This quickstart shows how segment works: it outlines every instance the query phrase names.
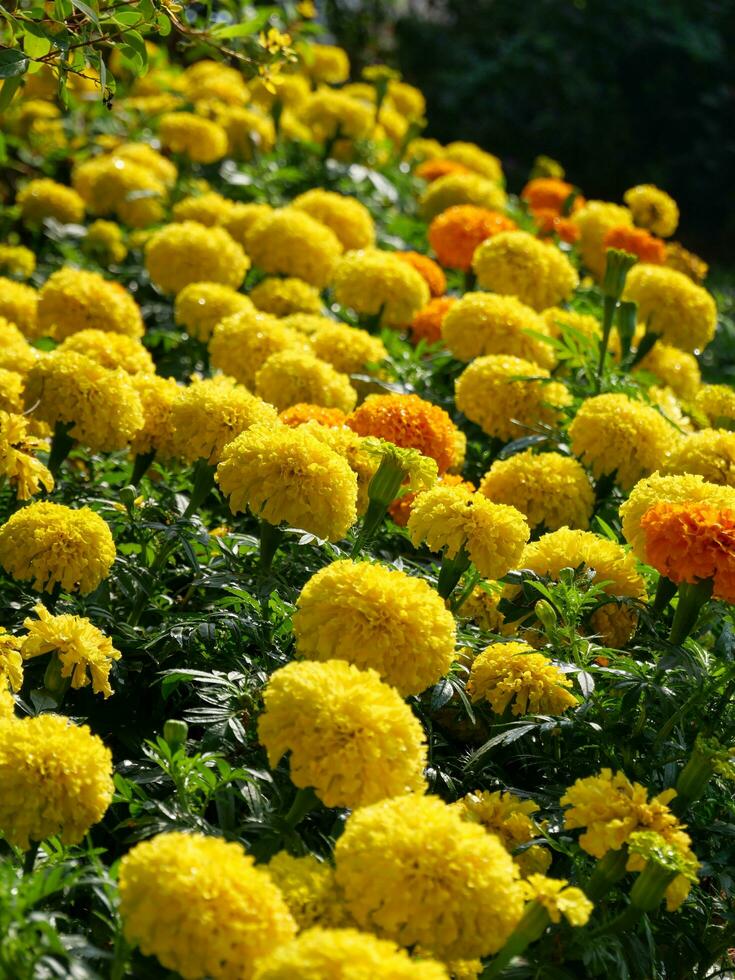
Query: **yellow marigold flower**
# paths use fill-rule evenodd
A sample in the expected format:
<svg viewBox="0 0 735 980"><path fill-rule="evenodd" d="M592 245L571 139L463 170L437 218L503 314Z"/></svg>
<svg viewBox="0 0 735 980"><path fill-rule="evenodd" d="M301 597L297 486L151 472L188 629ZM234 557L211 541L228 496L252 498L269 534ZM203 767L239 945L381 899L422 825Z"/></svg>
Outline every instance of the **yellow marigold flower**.
<svg viewBox="0 0 735 980"><path fill-rule="evenodd" d="M220 62L204 61L197 62L185 69L182 79L182 90L189 102L198 99L214 99L224 103L229 103L237 105L246 103L249 99L248 89L240 70Z"/></svg>
<svg viewBox="0 0 735 980"><path fill-rule="evenodd" d="M514 861L524 878L535 873L543 874L549 868L552 858L551 852L544 846L534 845L514 854L518 848L539 836L539 831L533 815L539 811L539 805L532 800L524 800L510 792L496 791L479 791L466 795L453 805L464 820L479 824L489 832L496 835L509 853L514 856Z"/></svg>
<svg viewBox="0 0 735 980"><path fill-rule="evenodd" d="M0 627L0 691L19 691L23 682L23 664L20 652L22 640L7 632L6 628ZM3 712L0 711L0 718Z"/></svg>
<svg viewBox="0 0 735 980"><path fill-rule="evenodd" d="M127 335L108 332L96 329L84 329L67 337L58 347L57 351L72 351L84 355L109 370L121 369L129 374L146 373L155 373L155 366L148 350L135 338Z"/></svg>
<svg viewBox="0 0 735 980"><path fill-rule="evenodd" d="M24 410L24 402L23 398L24 384L23 376L17 372L9 370L0 367L0 410L6 411L12 413L22 414Z"/></svg>
<svg viewBox="0 0 735 980"><path fill-rule="evenodd" d="M217 471L217 478L223 493L230 498L230 507L233 513L248 509L255 515L276 526L283 522L305 530L327 540L341 540L356 519L357 479L346 460L320 441L299 428L258 426L240 436L227 446Z"/></svg>
<svg viewBox="0 0 735 980"><path fill-rule="evenodd" d="M202 458L214 466L223 456L223 450L236 437L254 425L276 425L277 414L274 408L226 376L211 379L196 379L187 387L181 388L170 409L169 422L171 429L171 452L173 456L191 463Z"/></svg>
<svg viewBox="0 0 735 980"><path fill-rule="evenodd" d="M462 486L438 485L416 497L407 526L411 541L416 546L423 542L434 552L444 551L447 558L454 558L464 548L475 566L482 576L491 579L500 579L511 569L519 567L518 562L531 532L523 515L512 506L492 503L480 494L473 493Z"/></svg>
<svg viewBox="0 0 735 980"><path fill-rule="evenodd" d="M274 103L278 101L285 107L297 110L301 107L310 94L311 88L308 80L302 75L293 74L276 76L272 80L276 90L274 93L268 90L261 79L254 78L248 83L253 103L265 111L270 112Z"/></svg>
<svg viewBox="0 0 735 980"><path fill-rule="evenodd" d="M0 830L9 843L24 850L36 842L58 834L65 845L78 844L89 829L102 818L112 800L113 792L111 753L99 738L91 733L87 726L77 726L61 715L44 714L19 720L12 717L0 719Z"/></svg>
<svg viewBox="0 0 735 980"><path fill-rule="evenodd" d="M361 928L392 939L403 946L419 945L444 959L483 956L500 950L522 915L523 894L516 867L499 840L480 826L463 821L458 812L435 797L413 795L386 800L353 813L335 847L337 885L342 889L347 909Z"/></svg>
<svg viewBox="0 0 735 980"><path fill-rule="evenodd" d="M35 289L30 286L0 276L0 315L15 325L27 336L36 336L36 330L38 295Z"/></svg>
<svg viewBox="0 0 735 980"><path fill-rule="evenodd" d="M168 194L167 185L149 165L120 155L119 151L113 155L95 158L82 163L72 171L72 184L84 200L89 211L94 214L103 216L114 214L127 225L134 228L144 228L161 221L164 214L163 206Z"/></svg>
<svg viewBox="0 0 735 980"><path fill-rule="evenodd" d="M0 244L0 273L6 273L13 276L28 278L32 275L36 267L36 257L30 249L20 245L16 246L4 244Z"/></svg>
<svg viewBox="0 0 735 980"><path fill-rule="evenodd" d="M735 487L735 432L715 429L703 429L682 439L661 468L663 474L698 474L711 484L719 484Z"/></svg>
<svg viewBox="0 0 735 980"><path fill-rule="evenodd" d="M224 318L215 326L208 345L212 367L227 373L241 383L251 388L255 385L256 375L272 354L287 350L310 351L311 347L306 337L270 314L258 312L252 307ZM302 401L309 401L312 399L298 399Z"/></svg>
<svg viewBox="0 0 735 980"><path fill-rule="evenodd" d="M108 576L116 554L114 543L109 528L103 519L87 507L74 510L65 506L48 502L34 502L15 512L0 529L0 565L17 581L31 581L34 590L52 592L57 583L67 592L77 591L84 595L93 591Z"/></svg>
<svg viewBox="0 0 735 980"><path fill-rule="evenodd" d="M388 98L397 111L411 121L420 120L425 116L426 108L426 101L422 92L417 88L398 79L393 79L388 82L387 94ZM451 147L457 148L458 144L450 144L447 150ZM483 155L490 156L488 153Z"/></svg>
<svg viewBox="0 0 735 980"><path fill-rule="evenodd" d="M172 213L174 222L194 221L200 224L210 227L224 225L234 203L215 191L209 191L203 194L187 196L173 206Z"/></svg>
<svg viewBox="0 0 735 980"><path fill-rule="evenodd" d="M81 222L84 218L85 206L83 199L74 189L46 178L30 180L18 193L15 201L20 208L23 223L27 225L39 225L44 219L51 218L64 224Z"/></svg>
<svg viewBox="0 0 735 980"><path fill-rule="evenodd" d="M161 115L159 122L159 133L162 146L172 152L186 155L194 162L206 164L213 163L223 158L227 152L228 144L227 134L221 126L214 122L188 112L174 112Z"/></svg>
<svg viewBox="0 0 735 980"><path fill-rule="evenodd" d="M684 351L697 353L706 347L714 336L717 322L717 311L714 299L704 288L695 284L684 274L663 266L637 264L628 274L623 299L637 302L639 320L648 323L651 330L660 335L663 342Z"/></svg>
<svg viewBox="0 0 735 980"><path fill-rule="evenodd" d="M659 237L667 238L674 234L677 228L679 219L679 210L677 204L670 195L651 184L642 184L629 189L624 193L624 201L631 210L635 224L652 232Z"/></svg>
<svg viewBox="0 0 735 980"><path fill-rule="evenodd" d="M696 254L686 249L678 242L667 242L665 252L664 265L688 276L696 285L701 285L707 277L709 270L708 264Z"/></svg>
<svg viewBox="0 0 735 980"><path fill-rule="evenodd" d="M658 341L637 365L637 369L646 371L656 376L662 384L671 388L677 397L687 400L694 400L701 383L701 374L697 360L693 355Z"/></svg>
<svg viewBox="0 0 735 980"><path fill-rule="evenodd" d="M264 400L276 406L279 411L302 401L329 407L336 407L345 412L350 412L356 404L357 394L346 375L337 371L328 363L307 352L297 349L285 349L270 356L256 373L255 392Z"/></svg>
<svg viewBox="0 0 735 980"><path fill-rule="evenodd" d="M344 659L361 669L372 668L378 672L382 680L394 687L404 696L419 693L438 681L449 669L455 657L455 622L443 602L424 580L378 565L339 560L319 571L305 585L298 600L293 622L297 656L312 660Z"/></svg>
<svg viewBox="0 0 735 980"><path fill-rule="evenodd" d="M293 937L297 929L283 898L266 871L255 866L240 844L198 834L167 832L137 844L124 856L120 864L120 910L124 934L129 943L139 946L144 955L154 955L165 969L175 971L188 980L207 977L217 980L248 980L255 976L256 962Z"/></svg>
<svg viewBox="0 0 735 980"><path fill-rule="evenodd" d="M635 556L642 562L646 562L645 545L645 535L641 526L641 521L645 513L657 503L706 503L714 507L725 509L735 509L735 488L708 482L699 474L665 475L655 473L636 484L626 501L620 506L623 534L630 545Z"/></svg>
<svg viewBox="0 0 735 980"><path fill-rule="evenodd" d="M175 184L177 176L177 168L173 162L148 144L140 142L131 142L121 144L115 148L113 156L117 159L135 162L150 172L168 188Z"/></svg>
<svg viewBox="0 0 735 980"><path fill-rule="evenodd" d="M345 250L355 250L373 247L375 239L375 226L371 215L367 208L355 198L317 188L314 188L298 196L291 202L291 206L304 211L332 230Z"/></svg>
<svg viewBox="0 0 735 980"><path fill-rule="evenodd" d="M65 267L51 274L38 295L37 323L36 334L62 340L81 330L88 329L124 334L134 338L143 337L144 327L140 309L130 293L119 283L106 280L100 275L94 272Z"/></svg>
<svg viewBox="0 0 735 980"><path fill-rule="evenodd" d="M95 452L109 452L126 447L144 422L140 401L129 376L121 370L111 371L84 355L70 350L57 350L38 360L28 374L24 396L27 410L33 409L34 418L44 421L53 428L58 422L71 423L70 436Z"/></svg>
<svg viewBox="0 0 735 980"><path fill-rule="evenodd" d="M27 372L39 356L39 352L28 343L19 329L4 317L0 316L0 368L22 374Z"/></svg>
<svg viewBox="0 0 735 980"><path fill-rule="evenodd" d="M334 927L345 923L347 918L339 900L334 879L334 870L330 864L317 858L312 853L297 858L282 850L270 860L265 869L281 893L299 929L304 930L316 926Z"/></svg>
<svg viewBox="0 0 735 980"><path fill-rule="evenodd" d="M530 570L541 576L557 580L561 569L583 566L594 573L593 582L599 583L607 595L617 597L646 598L645 584L637 569L634 555L626 552L621 545L588 531L562 528L541 536L537 541L526 545L517 567ZM614 604L605 604L596 610L591 619L592 626L607 644L619 648L629 639L635 629L636 615L631 609Z"/></svg>
<svg viewBox="0 0 735 980"><path fill-rule="evenodd" d="M0 686L0 719L5 720L9 720L15 717L14 713L15 707L15 699L10 691Z"/></svg>
<svg viewBox="0 0 735 980"><path fill-rule="evenodd" d="M297 976L302 980L323 980L329 976L343 980L372 980L377 977L393 980L447 980L448 974L442 965L432 960L410 958L407 952L394 943L351 928L334 929L310 928L295 939L277 948L259 964L255 980L292 980Z"/></svg>
<svg viewBox="0 0 735 980"><path fill-rule="evenodd" d="M492 501L515 506L526 518L531 527L552 531L564 526L587 529L594 507L594 493L586 472L576 459L554 452L536 454L528 450L505 459L495 461L480 483L479 491Z"/></svg>
<svg viewBox="0 0 735 980"><path fill-rule="evenodd" d="M498 611L498 605L503 597L502 586L496 586L497 591L489 591L481 586L477 586L462 605L458 615L463 619L470 620L478 625L483 631L505 635L510 635L513 631L506 627L504 616Z"/></svg>
<svg viewBox="0 0 735 980"><path fill-rule="evenodd" d="M716 427L729 424L735 421L735 390L728 385L720 385L714 384L701 386L694 399L695 406L708 420L711 426Z"/></svg>
<svg viewBox="0 0 735 980"><path fill-rule="evenodd" d="M400 260L396 254L372 248L347 253L338 263L334 274L333 287L335 300L362 315L380 315L380 321L383 326L404 327L410 323L417 312L427 304L430 298L429 288L422 276L409 264Z"/></svg>
<svg viewBox="0 0 735 980"><path fill-rule="evenodd" d="M304 431L316 438L346 460L357 479L357 515L362 516L367 509L369 501L368 494L369 483L380 465L380 455L374 451L373 440L358 436L344 424L345 416L341 413L343 421L338 425L328 425L324 418L313 417L302 425ZM333 409L320 409L324 412L340 411ZM283 412L279 417L283 420Z"/></svg>
<svg viewBox="0 0 735 980"><path fill-rule="evenodd" d="M495 156L483 150L474 143L457 141L447 144L442 154L445 158L462 164L471 170L496 183L502 183L504 177L500 160Z"/></svg>
<svg viewBox="0 0 735 980"><path fill-rule="evenodd" d="M108 679L113 662L120 659L121 655L112 645L112 641L86 618L65 614L53 617L40 602L33 608L38 619L25 618L23 626L28 631L22 642L21 652L24 661L48 653L57 653L60 662L62 678L70 678L72 688L77 689L86 686L91 682L94 692L108 698L113 692Z"/></svg>
<svg viewBox="0 0 735 980"><path fill-rule="evenodd" d="M578 284L578 274L568 259L554 244L541 241L525 231L502 231L482 243L476 250L473 257L473 266L479 286L494 292L518 297L522 302L536 310L542 310L569 298Z"/></svg>
<svg viewBox="0 0 735 980"><path fill-rule="evenodd" d="M577 703L576 699L567 689L572 687L572 682L542 654L536 653L525 643L512 642L491 644L474 659L467 684L467 691L473 702L486 700L496 714L501 715L510 707L512 715L540 714L559 715Z"/></svg>
<svg viewBox="0 0 735 980"><path fill-rule="evenodd" d="M475 173L452 173L439 178L431 183L422 194L420 201L420 208L423 219L428 222L451 206L469 204L492 210L504 211L507 196L498 183Z"/></svg>
<svg viewBox="0 0 735 980"><path fill-rule="evenodd" d="M399 251L395 253L397 258L413 267L424 279L429 287L431 297L437 298L443 296L446 291L447 284L444 272L437 262L422 253L414 251Z"/></svg>
<svg viewBox="0 0 735 980"><path fill-rule="evenodd" d="M245 240L246 248L254 264L267 274L288 276L300 279L321 289L330 281L336 263L342 251L341 243L329 228L301 210L291 207L272 211L262 216L251 225Z"/></svg>
<svg viewBox="0 0 735 980"><path fill-rule="evenodd" d="M230 202L231 207L225 215L222 223L224 228L241 246L245 247L246 238L249 231L256 221L266 215L270 214L273 210L270 205L263 203L250 203Z"/></svg>
<svg viewBox="0 0 735 980"><path fill-rule="evenodd" d="M325 88L321 88L311 94L299 111L300 120L310 128L316 142L324 143L335 139L338 134L341 138L354 140L365 139L371 135L375 121L375 107L341 92Z"/></svg>
<svg viewBox="0 0 735 980"><path fill-rule="evenodd" d="M518 300L515 296L504 296L481 292L469 292L453 304L442 320L441 328L442 338L446 346L458 359L468 362L481 355L494 354L512 355L535 363L544 368L551 369L555 364L555 356L551 346L531 333L549 336L549 330L545 322L534 310Z"/></svg>
<svg viewBox="0 0 735 980"><path fill-rule="evenodd" d="M222 284L237 289L241 284L250 265L250 261L241 248L222 227L208 228L195 222L186 221L169 225L155 232L146 244L145 253L146 268L154 284L164 293L177 293L191 283L209 282Z"/></svg>
<svg viewBox="0 0 735 980"><path fill-rule="evenodd" d="M426 762L426 748L423 728L396 690L382 682L374 669L361 670L342 660L328 660L323 662L308 661L289 664L273 673L263 693L265 709L258 722L258 738L267 750L270 765L275 766L286 753L290 753L290 775L294 784L302 788L312 787L325 806L356 808L410 792L421 792L426 788L423 773Z"/></svg>
<svg viewBox="0 0 735 980"><path fill-rule="evenodd" d="M281 278L268 276L250 291L249 297L257 309L281 317L300 312L317 314L323 309L319 291L316 287L300 279L292 277Z"/></svg>
<svg viewBox="0 0 735 980"><path fill-rule="evenodd" d="M229 286L214 282L191 282L177 293L174 303L174 321L184 327L189 335L203 342L208 341L216 325L225 318L237 313L254 310L250 299Z"/></svg>
<svg viewBox="0 0 735 980"><path fill-rule="evenodd" d="M128 253L122 230L116 223L100 219L91 223L87 229L87 233L82 245L83 250L102 265L118 264L124 261Z"/></svg>
<svg viewBox="0 0 735 980"><path fill-rule="evenodd" d="M430 159L443 157L444 147L436 139L416 138L409 143L406 149L405 159L414 162L421 162Z"/></svg>
<svg viewBox="0 0 735 980"><path fill-rule="evenodd" d="M615 204L597 200L591 200L586 203L584 207L574 213L571 220L580 230L580 247L583 263L597 278L601 278L604 273L606 262L606 250L603 242L606 234L615 227L631 227L633 223L630 209Z"/></svg>
<svg viewBox="0 0 735 980"><path fill-rule="evenodd" d="M568 880L549 878L542 874L532 874L523 882L527 900L536 902L545 909L553 923L559 923L563 915L572 926L579 927L587 923L594 907L592 903L580 888L568 885Z"/></svg>
<svg viewBox="0 0 735 980"><path fill-rule="evenodd" d="M48 493L54 489L54 479L45 465L35 458L34 453L48 447L45 442L30 435L28 419L22 415L8 413L0 409L0 477L6 478L15 491L18 500L25 500L38 493L42 485Z"/></svg>
<svg viewBox="0 0 735 980"><path fill-rule="evenodd" d="M140 399L144 420L142 428L137 431L130 445L131 455L145 454L156 451L161 457L167 458L174 455L172 444L173 434L171 416L172 406L177 399L181 390L179 386L173 378L164 378L154 374L140 374L132 376L131 381Z"/></svg>
<svg viewBox="0 0 735 980"><path fill-rule="evenodd" d="M439 473L445 472L454 462L456 453L456 427L446 411L416 395L369 395L365 400L347 419L347 425L361 436L374 436L402 448L411 448L436 461Z"/></svg>
<svg viewBox="0 0 735 980"><path fill-rule="evenodd" d="M354 328L338 322L325 320L324 324L316 329L311 338L311 343L316 356L332 365L337 370L346 374L358 373L365 370L368 364L378 364L388 356L387 351L382 341L365 330Z"/></svg>
<svg viewBox="0 0 735 980"><path fill-rule="evenodd" d="M591 468L596 479L614 474L617 484L628 491L640 480L662 466L681 438L674 427L653 407L636 401L621 393L609 393L586 399L569 428L572 452Z"/></svg>
<svg viewBox="0 0 735 980"><path fill-rule="evenodd" d="M292 427L296 427L315 420L321 427L335 428L341 428L345 427L346 414L337 408L327 408L307 403L298 403L279 413L279 420L283 423Z"/></svg>
<svg viewBox="0 0 735 980"><path fill-rule="evenodd" d="M469 420L477 423L488 435L499 438L505 442L523 435L540 424L555 427L559 425L563 407L570 404L571 397L567 389L559 382L544 383L536 379L549 377L548 371L529 361L507 355L487 355L474 359L456 382L456 406Z"/></svg>
<svg viewBox="0 0 735 980"><path fill-rule="evenodd" d="M318 332L322 327L334 325L335 321L323 314L295 313L281 319L282 324L300 333L311 340Z"/></svg>
<svg viewBox="0 0 735 980"><path fill-rule="evenodd" d="M306 71L314 81L338 85L348 80L350 72L349 58L345 50L339 47L325 44L305 44L300 47L300 52L304 67Z"/></svg>

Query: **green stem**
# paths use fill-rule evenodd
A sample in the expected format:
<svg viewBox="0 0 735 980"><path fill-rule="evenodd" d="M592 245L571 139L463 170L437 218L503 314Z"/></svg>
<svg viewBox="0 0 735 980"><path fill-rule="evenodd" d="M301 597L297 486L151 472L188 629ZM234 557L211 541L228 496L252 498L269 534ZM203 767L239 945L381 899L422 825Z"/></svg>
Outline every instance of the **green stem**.
<svg viewBox="0 0 735 980"><path fill-rule="evenodd" d="M275 555L283 539L283 531L278 527L271 524L264 520L260 521L260 571L264 573L270 570Z"/></svg>
<svg viewBox="0 0 735 980"><path fill-rule="evenodd" d="M652 607L652 612L659 614L667 607L677 591L677 585L665 576L661 575L658 582L655 598Z"/></svg>
<svg viewBox="0 0 735 980"><path fill-rule="evenodd" d="M113 960L110 970L110 980L123 980L126 974L131 948L127 942L120 928L116 936L113 956Z"/></svg>
<svg viewBox="0 0 735 980"><path fill-rule="evenodd" d="M463 544L459 552L451 559L444 558L441 567L438 579L437 588L439 595L444 599L448 599L464 573L469 568L471 560Z"/></svg>
<svg viewBox="0 0 735 980"><path fill-rule="evenodd" d="M34 869L37 856L40 846L40 841L32 841L28 849L25 853L23 861L23 876L28 875L32 873Z"/></svg>
<svg viewBox="0 0 735 980"><path fill-rule="evenodd" d="M370 500L364 516L362 526L355 541L351 555L353 559L359 556L377 531L384 519L387 512L387 507L382 502L375 500Z"/></svg>
<svg viewBox="0 0 735 980"><path fill-rule="evenodd" d="M138 454L135 457L130 482L133 485L137 485L150 467L156 455L155 451Z"/></svg>
<svg viewBox="0 0 735 980"><path fill-rule="evenodd" d="M674 645L681 645L694 628L702 608L712 595L713 583L712 579L707 579L693 584L682 582L678 587L679 599L668 641Z"/></svg>
<svg viewBox="0 0 735 980"><path fill-rule="evenodd" d="M213 488L215 472L216 468L204 459L198 459L194 466L194 477L192 491L189 503L181 517L187 518L199 508Z"/></svg>
<svg viewBox="0 0 735 980"><path fill-rule="evenodd" d="M75 444L75 439L68 434L74 423L69 423L58 421L55 426L54 433L52 439L48 463L48 469L55 478L62 464Z"/></svg>
<svg viewBox="0 0 735 980"><path fill-rule="evenodd" d="M473 291L476 285L476 274L471 268L464 271L463 281L464 279L464 293Z"/></svg>
<svg viewBox="0 0 735 980"><path fill-rule="evenodd" d="M626 872L627 856L627 849L609 850L597 864L590 878L583 889L587 896L596 903L618 882L623 878Z"/></svg>
<svg viewBox="0 0 735 980"><path fill-rule="evenodd" d="M618 301L616 297L605 295L603 298L603 327L595 385L595 392L599 393L601 389L606 355L608 348L610 336L616 312Z"/></svg>
<svg viewBox="0 0 735 980"><path fill-rule="evenodd" d="M515 957L520 956L530 944L540 938L550 922L549 915L542 905L534 901L527 906L520 921L504 946L480 975L480 980L491 980L500 976L505 969Z"/></svg>
<svg viewBox="0 0 735 980"><path fill-rule="evenodd" d="M295 797L289 810L284 819L290 829L294 828L313 810L318 806L320 802L312 787L300 788Z"/></svg>

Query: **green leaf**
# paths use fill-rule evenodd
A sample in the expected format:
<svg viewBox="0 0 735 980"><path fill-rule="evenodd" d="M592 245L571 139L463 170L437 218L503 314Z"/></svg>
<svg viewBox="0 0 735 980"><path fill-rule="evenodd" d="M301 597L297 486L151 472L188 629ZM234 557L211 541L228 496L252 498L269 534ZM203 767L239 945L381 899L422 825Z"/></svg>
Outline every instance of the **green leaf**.
<svg viewBox="0 0 735 980"><path fill-rule="evenodd" d="M120 11L114 13L111 18L115 23L128 27L142 27L145 23L145 19L139 11Z"/></svg>
<svg viewBox="0 0 735 980"><path fill-rule="evenodd" d="M23 45L25 53L31 58L37 59L42 57L50 51L51 47L51 40L45 31L35 25L27 24L23 40Z"/></svg>
<svg viewBox="0 0 735 980"><path fill-rule="evenodd" d="M270 10L264 10L251 20L236 24L225 26L218 26L213 29L211 33L216 37L222 39L235 38L248 36L261 30L267 22L271 12Z"/></svg>
<svg viewBox="0 0 735 980"><path fill-rule="evenodd" d="M95 26L100 30L100 22L97 13L89 6L81 0L71 0L73 7L90 19Z"/></svg>
<svg viewBox="0 0 735 980"><path fill-rule="evenodd" d="M22 75L17 75L5 81L0 89L0 112L5 110L10 104L16 92L20 86L22 81ZM5 143L3 137L3 155L0 162L4 162L7 158L5 152Z"/></svg>
<svg viewBox="0 0 735 980"><path fill-rule="evenodd" d="M23 75L27 70L29 61L27 56L20 51L15 49L4 49L0 51L0 78L4 79L8 79Z"/></svg>
<svg viewBox="0 0 735 980"><path fill-rule="evenodd" d="M172 27L171 21L165 13L159 13L157 20L158 30L161 37L166 37L171 33Z"/></svg>

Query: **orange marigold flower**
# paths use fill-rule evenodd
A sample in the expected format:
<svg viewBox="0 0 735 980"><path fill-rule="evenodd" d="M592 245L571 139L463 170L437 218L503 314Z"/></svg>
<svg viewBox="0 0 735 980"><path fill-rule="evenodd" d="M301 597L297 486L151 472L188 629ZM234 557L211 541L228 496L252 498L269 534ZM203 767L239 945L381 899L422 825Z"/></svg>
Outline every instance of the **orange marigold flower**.
<svg viewBox="0 0 735 980"><path fill-rule="evenodd" d="M605 235L603 241L603 247L621 249L637 256L643 262L651 264L664 264L666 257L666 248L664 242L643 229L621 226L610 229Z"/></svg>
<svg viewBox="0 0 735 980"><path fill-rule="evenodd" d="M541 177L530 180L523 189L521 196L528 204L532 212L549 209L559 215L565 203L575 189L572 185L560 179L551 177ZM576 211L584 205L584 199L578 194L573 203L571 210Z"/></svg>
<svg viewBox="0 0 735 980"><path fill-rule="evenodd" d="M692 584L709 579L713 579L713 596L735 604L735 511L716 507L705 503L688 503L679 504L658 503L648 510L640 521L645 537L647 562L676 584L683 582Z"/></svg>
<svg viewBox="0 0 735 980"><path fill-rule="evenodd" d="M330 408L308 403L297 403L281 411L279 415L279 421L293 428L310 421L316 421L327 427L336 428L343 426L346 420L346 414L337 408Z"/></svg>
<svg viewBox="0 0 735 980"><path fill-rule="evenodd" d="M453 464L456 453L456 429L450 417L443 409L415 395L369 395L363 403L348 416L346 424L359 435L380 437L401 448L412 448L435 460L440 473L444 472Z"/></svg>
<svg viewBox="0 0 735 980"><path fill-rule="evenodd" d="M446 209L431 222L428 233L429 241L441 265L447 268L453 268L465 271L470 269L475 249L488 238L500 232L516 229L516 223L498 212L474 205L456 205Z"/></svg>
<svg viewBox="0 0 735 980"><path fill-rule="evenodd" d="M441 297L446 291L447 285L444 273L440 266L432 259L415 251L395 252L397 257L412 266L424 279L428 285L432 297Z"/></svg>
<svg viewBox="0 0 735 980"><path fill-rule="evenodd" d="M403 496L398 498L390 505L388 512L395 523L403 528L407 525L413 504L418 494L410 491ZM476 488L474 484L463 479L461 475L446 473L439 477L437 482L444 486L461 486L472 492L476 492Z"/></svg>
<svg viewBox="0 0 735 980"><path fill-rule="evenodd" d="M563 217L551 209L538 209L532 213L538 229L538 237L558 236L560 240L572 245L579 240L580 234L579 227L569 218Z"/></svg>
<svg viewBox="0 0 735 980"><path fill-rule="evenodd" d="M459 162L442 158L432 158L425 161L418 166L415 171L416 176L430 183L439 178L448 174L455 173L470 173L469 168Z"/></svg>
<svg viewBox="0 0 735 980"><path fill-rule="evenodd" d="M439 342L442 338L441 326L443 320L449 310L458 299L447 296L433 299L416 314L410 326L411 340L416 344L422 339L431 344Z"/></svg>

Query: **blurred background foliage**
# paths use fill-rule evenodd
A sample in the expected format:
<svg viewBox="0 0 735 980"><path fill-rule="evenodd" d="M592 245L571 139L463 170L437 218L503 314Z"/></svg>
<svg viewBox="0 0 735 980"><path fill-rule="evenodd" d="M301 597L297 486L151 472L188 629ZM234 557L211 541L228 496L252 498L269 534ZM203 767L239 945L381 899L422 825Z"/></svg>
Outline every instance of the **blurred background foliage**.
<svg viewBox="0 0 735 980"><path fill-rule="evenodd" d="M735 2L729 0L467 0L326 0L319 4L328 28L348 51L355 67L383 59L401 70L406 80L420 87L427 97L428 134L440 140L471 139L501 157L512 189L523 185L536 154L547 154L563 162L569 179L591 197L619 200L626 188L645 181L659 184L677 198L682 211L682 238L709 258L726 261L735 236L735 125Z"/></svg>

